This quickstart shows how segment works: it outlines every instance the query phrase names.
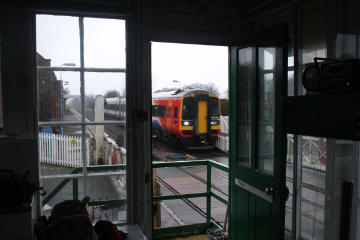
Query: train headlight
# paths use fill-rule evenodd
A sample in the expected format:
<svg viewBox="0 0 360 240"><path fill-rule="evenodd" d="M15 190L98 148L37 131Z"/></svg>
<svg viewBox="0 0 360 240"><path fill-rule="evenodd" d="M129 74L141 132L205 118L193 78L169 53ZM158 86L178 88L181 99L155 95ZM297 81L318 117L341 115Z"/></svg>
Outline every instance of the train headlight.
<svg viewBox="0 0 360 240"><path fill-rule="evenodd" d="M185 126L192 126L193 125L192 121L188 121L184 120L186 121L182 121L182 125Z"/></svg>
<svg viewBox="0 0 360 240"><path fill-rule="evenodd" d="M219 120L211 120L210 123L210 125L219 125Z"/></svg>

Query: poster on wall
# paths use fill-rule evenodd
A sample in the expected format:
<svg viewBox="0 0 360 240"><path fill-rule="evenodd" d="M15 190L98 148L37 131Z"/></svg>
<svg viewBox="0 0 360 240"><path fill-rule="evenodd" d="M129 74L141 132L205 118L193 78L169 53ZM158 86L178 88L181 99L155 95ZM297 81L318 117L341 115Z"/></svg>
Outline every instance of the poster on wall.
<svg viewBox="0 0 360 240"><path fill-rule="evenodd" d="M233 0L162 0L162 8L164 12L187 13L206 15L219 16L235 16L237 13L237 2L239 1Z"/></svg>

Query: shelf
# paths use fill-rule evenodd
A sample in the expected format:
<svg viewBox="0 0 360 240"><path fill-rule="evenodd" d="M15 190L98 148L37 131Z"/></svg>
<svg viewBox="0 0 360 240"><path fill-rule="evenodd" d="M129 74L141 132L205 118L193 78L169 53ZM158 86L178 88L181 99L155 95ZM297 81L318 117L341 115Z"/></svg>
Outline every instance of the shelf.
<svg viewBox="0 0 360 240"><path fill-rule="evenodd" d="M284 125L286 133L301 135L332 138L354 140L360 140L360 94L319 94L317 95L311 95L290 97L286 97L283 102L284 104Z"/></svg>

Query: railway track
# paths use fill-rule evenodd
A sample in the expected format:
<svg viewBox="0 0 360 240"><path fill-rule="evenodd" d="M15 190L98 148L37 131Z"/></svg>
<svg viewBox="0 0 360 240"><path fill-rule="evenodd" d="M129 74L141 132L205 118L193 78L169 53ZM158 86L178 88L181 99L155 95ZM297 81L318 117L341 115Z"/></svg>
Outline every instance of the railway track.
<svg viewBox="0 0 360 240"><path fill-rule="evenodd" d="M203 217L207 218L206 217L206 212L204 211L191 201L192 200L186 199L180 199L183 201L190 207L193 209ZM157 175L158 182L168 189L171 192L176 195L181 194L181 193L174 188L169 184L162 178L158 176Z"/></svg>

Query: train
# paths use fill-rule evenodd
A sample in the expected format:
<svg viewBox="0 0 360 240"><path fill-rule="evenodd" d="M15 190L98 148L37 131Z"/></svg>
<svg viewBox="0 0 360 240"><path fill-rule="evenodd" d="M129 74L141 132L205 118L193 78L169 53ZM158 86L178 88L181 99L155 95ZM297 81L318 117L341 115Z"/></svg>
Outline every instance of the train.
<svg viewBox="0 0 360 240"><path fill-rule="evenodd" d="M181 90L179 89L175 91L154 93L152 97L152 120L153 134L160 137L173 144L180 144L187 149L200 149L213 148L221 130L220 104L219 97L208 91L197 89L189 89Z"/></svg>
<svg viewBox="0 0 360 240"><path fill-rule="evenodd" d="M173 145L180 145L187 149L206 149L213 148L221 130L220 103L219 97L208 91L197 89L189 89L181 90L179 89L174 91L153 93L152 101L152 129L153 135ZM125 120L126 116L126 97L114 97L104 99L104 112L106 120Z"/></svg>
<svg viewBox="0 0 360 240"><path fill-rule="evenodd" d="M125 120L126 118L126 98L124 97L115 97L111 98L108 98L104 99L104 114L106 119L109 120Z"/></svg>

